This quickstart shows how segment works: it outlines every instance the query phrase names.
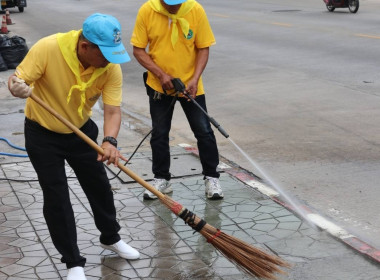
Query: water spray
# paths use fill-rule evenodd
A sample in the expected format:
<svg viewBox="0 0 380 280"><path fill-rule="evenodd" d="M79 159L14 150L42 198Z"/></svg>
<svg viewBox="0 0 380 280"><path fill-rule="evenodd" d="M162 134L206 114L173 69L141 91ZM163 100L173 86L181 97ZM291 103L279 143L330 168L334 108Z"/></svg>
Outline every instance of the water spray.
<svg viewBox="0 0 380 280"><path fill-rule="evenodd" d="M261 175L263 180L265 181L277 191L278 191L283 198L291 205L294 211L306 221L314 228L316 228L315 224L311 220L309 216L295 200L290 197L277 183L272 180L268 174L253 160L230 138L228 134L205 110L186 92L186 88L183 82L179 78L175 78L171 80L173 84L175 91L184 94L194 104L206 115L211 123L218 129L220 133L230 141L235 147L251 164Z"/></svg>

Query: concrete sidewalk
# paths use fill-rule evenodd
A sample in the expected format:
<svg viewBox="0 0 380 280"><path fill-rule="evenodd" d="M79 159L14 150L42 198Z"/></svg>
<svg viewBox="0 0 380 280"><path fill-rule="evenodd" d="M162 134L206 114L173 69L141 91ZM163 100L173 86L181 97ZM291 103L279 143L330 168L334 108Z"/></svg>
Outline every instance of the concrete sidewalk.
<svg viewBox="0 0 380 280"><path fill-rule="evenodd" d="M256 246L280 256L293 265L286 275L279 275L278 279L317 280L370 280L380 279L380 255L377 250L368 246L346 232L336 234L310 226L294 214L281 197L266 195L259 191L256 186L263 186L258 178L242 169L236 164L222 158L220 166L221 182L225 196L224 200L212 201L205 199L203 178L196 148L183 145L172 147L173 199L192 211L211 225ZM120 232L124 240L139 250L142 256L139 260L127 261L99 246L99 233L94 224L89 204L72 171L67 167L73 207L76 214L78 241L82 254L88 259L85 270L89 279L255 279L237 268L206 242L203 236L193 230L158 201L143 201L143 188L113 166L107 168L114 192L118 218L122 228ZM0 156L0 279L65 279L66 273L65 265L60 262L60 256L52 244L42 213L42 192L36 179L36 175L27 157ZM6 79L13 71L0 72L0 136L19 146L24 147L23 124L23 114L24 100L12 98L6 87ZM123 154L129 157L148 130L128 115L124 115L119 141ZM146 181L152 180L151 165L151 152L147 139L127 166ZM7 145L4 141L0 141L0 152L15 154L26 154ZM102 127L101 110L95 110L93 119Z"/></svg>

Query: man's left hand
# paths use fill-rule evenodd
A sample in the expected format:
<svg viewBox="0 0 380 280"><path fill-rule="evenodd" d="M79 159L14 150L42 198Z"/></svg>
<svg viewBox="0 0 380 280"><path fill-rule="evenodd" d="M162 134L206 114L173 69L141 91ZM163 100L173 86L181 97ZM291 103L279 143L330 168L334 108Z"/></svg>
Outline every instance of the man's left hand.
<svg viewBox="0 0 380 280"><path fill-rule="evenodd" d="M185 90L188 95L194 99L195 99L198 89L198 81L195 81L191 80L188 84L186 90Z"/></svg>
<svg viewBox="0 0 380 280"><path fill-rule="evenodd" d="M120 152L117 148L110 143L108 142L104 142L103 144L102 142L101 148L103 149L104 153L103 155L99 154L97 160L100 161L104 162L107 161L106 165L114 164L117 168L119 159L121 159L125 161L127 161L127 160Z"/></svg>

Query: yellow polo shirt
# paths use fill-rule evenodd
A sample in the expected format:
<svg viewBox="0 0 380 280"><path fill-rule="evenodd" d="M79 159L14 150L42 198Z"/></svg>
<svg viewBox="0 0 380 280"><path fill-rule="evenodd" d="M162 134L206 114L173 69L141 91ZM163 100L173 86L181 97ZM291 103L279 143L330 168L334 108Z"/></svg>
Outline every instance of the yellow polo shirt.
<svg viewBox="0 0 380 280"><path fill-rule="evenodd" d="M78 108L81 103L81 95L78 90L74 90L69 103L67 103L67 97L71 87L77 84L76 78L66 62L61 52L57 40L55 33L38 41L29 51L25 58L18 66L16 70L17 76L21 78L34 87L33 93L50 106L62 116L79 128L92 116L92 108L101 95L105 104L120 106L122 99L122 73L120 65L116 64L112 64L107 71L97 78L90 88L87 89L85 94L86 98L85 104L83 110L83 120L78 113ZM71 133L72 131L29 97L26 102L25 111L26 117L37 122L42 126L52 131L59 133ZM95 68L91 67L84 69L82 65L78 65L80 71L81 79L86 82L90 79Z"/></svg>
<svg viewBox="0 0 380 280"><path fill-rule="evenodd" d="M195 70L195 65L197 53L197 49L208 47L215 44L215 39L206 14L202 6L197 1L190 12L183 17L189 22L190 27L189 34L185 37L181 30L177 22L178 28L180 33L176 44L173 49L171 41L172 24L167 16L161 14L153 10L148 1L142 5L137 15L136 21L130 43L134 46L140 48L145 48L149 45L148 53L155 63L164 71L174 78L180 78L186 86L192 77ZM147 83L150 87L159 92L163 92L160 80L149 71ZM198 95L205 94L201 77L198 84Z"/></svg>

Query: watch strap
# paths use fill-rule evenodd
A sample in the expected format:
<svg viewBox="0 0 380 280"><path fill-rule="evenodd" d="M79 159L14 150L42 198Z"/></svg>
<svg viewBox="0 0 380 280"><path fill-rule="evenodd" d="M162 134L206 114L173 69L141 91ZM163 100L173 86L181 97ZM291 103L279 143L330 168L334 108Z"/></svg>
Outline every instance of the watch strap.
<svg viewBox="0 0 380 280"><path fill-rule="evenodd" d="M117 147L117 141L114 137L110 136L106 136L105 138L104 136L102 143L107 142L108 142L114 146Z"/></svg>

